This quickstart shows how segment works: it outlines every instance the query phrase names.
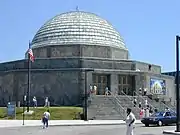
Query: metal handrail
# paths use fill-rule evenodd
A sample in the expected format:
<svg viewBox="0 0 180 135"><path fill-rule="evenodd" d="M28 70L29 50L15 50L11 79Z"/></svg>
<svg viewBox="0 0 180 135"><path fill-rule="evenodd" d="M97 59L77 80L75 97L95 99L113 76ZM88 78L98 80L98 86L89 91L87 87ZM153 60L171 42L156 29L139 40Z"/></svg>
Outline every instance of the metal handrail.
<svg viewBox="0 0 180 135"><path fill-rule="evenodd" d="M139 94L135 91L134 90L135 95L136 95L142 99L144 102L145 100L145 98L141 95ZM155 108L152 104L148 103L148 105L149 105L153 108L151 109L155 109Z"/></svg>
<svg viewBox="0 0 180 135"><path fill-rule="evenodd" d="M133 99L132 99L128 96L122 91L120 92L131 101L131 105L134 106L135 105L133 101Z"/></svg>
<svg viewBox="0 0 180 135"><path fill-rule="evenodd" d="M120 92L127 97L130 101L134 101L122 91ZM133 105L135 104L133 103L132 103Z"/></svg>
<svg viewBox="0 0 180 135"><path fill-rule="evenodd" d="M161 101L159 102L161 107L162 104L164 110L165 109L167 108L171 110L172 111L173 111L175 110L171 108L173 107L170 107ZM152 102L154 101L147 96L150 101ZM150 92L150 94L154 95L153 94L153 93Z"/></svg>
<svg viewBox="0 0 180 135"><path fill-rule="evenodd" d="M117 110L124 119L125 117L125 115L126 111L124 107L122 107L121 103L118 98L117 98L115 94L114 95L111 91L107 91L111 94L109 95L112 95L116 102L115 101L115 106L117 103L118 107L119 110ZM123 114L121 114L120 108L122 110ZM116 109L117 109L117 108L116 107Z"/></svg>
<svg viewBox="0 0 180 135"><path fill-rule="evenodd" d="M164 103L161 101L159 101L163 104L165 104L163 105L169 108L169 106ZM172 105L171 105L170 104L171 108L176 107ZM150 92L151 95L154 95L152 94L154 93ZM151 100L153 99L148 98Z"/></svg>

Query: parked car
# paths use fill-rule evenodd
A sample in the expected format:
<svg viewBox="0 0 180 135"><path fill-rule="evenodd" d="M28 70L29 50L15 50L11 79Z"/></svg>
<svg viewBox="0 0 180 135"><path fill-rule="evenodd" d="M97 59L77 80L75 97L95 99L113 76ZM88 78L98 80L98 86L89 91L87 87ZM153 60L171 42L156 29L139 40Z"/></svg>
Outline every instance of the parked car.
<svg viewBox="0 0 180 135"><path fill-rule="evenodd" d="M157 125L159 126L172 124L176 123L176 113L174 112L159 112L155 113L149 117L145 118L144 118L140 121L147 127L150 125Z"/></svg>

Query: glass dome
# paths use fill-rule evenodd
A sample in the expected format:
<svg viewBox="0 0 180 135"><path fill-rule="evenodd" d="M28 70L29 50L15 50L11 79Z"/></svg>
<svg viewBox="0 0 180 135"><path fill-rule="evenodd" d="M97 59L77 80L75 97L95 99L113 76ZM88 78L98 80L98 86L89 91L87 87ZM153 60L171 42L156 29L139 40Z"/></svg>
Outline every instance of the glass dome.
<svg viewBox="0 0 180 135"><path fill-rule="evenodd" d="M94 14L86 12L78 11L72 11L74 12L69 12L58 15L51 19L42 26L38 31L34 37L32 41L32 46L33 48L45 46L56 45L66 45L79 44L92 45L109 46L119 48L126 50L125 44L123 40L119 34L113 27L111 24L110 24L105 20Z"/></svg>

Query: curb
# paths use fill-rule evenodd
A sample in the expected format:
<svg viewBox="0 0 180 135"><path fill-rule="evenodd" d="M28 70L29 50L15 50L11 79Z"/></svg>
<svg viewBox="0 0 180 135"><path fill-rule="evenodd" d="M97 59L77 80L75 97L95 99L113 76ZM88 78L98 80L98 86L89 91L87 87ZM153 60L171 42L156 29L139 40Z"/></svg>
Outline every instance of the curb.
<svg viewBox="0 0 180 135"><path fill-rule="evenodd" d="M48 125L51 127L55 127L60 126L58 127L63 126L61 127L66 126L99 126L106 125L104 126L113 125L127 125L124 123L96 123L98 124L92 123L88 123L90 124L54 124L50 125L52 124ZM27 124L23 125L12 126L8 126L0 127L1 128L6 128L21 127L39 127L43 126L39 124L40 125L25 125ZM143 123L136 123L138 125Z"/></svg>
<svg viewBox="0 0 180 135"><path fill-rule="evenodd" d="M163 134L168 134L171 135L169 134L174 135L180 135L180 132L170 131L163 131Z"/></svg>
<svg viewBox="0 0 180 135"><path fill-rule="evenodd" d="M62 124L64 123L60 124L53 124L49 123L49 126L52 127L58 127L73 126L101 126L105 125L103 126L117 125L127 125L124 123L90 123L80 124L82 123L76 124L77 123L71 124ZM41 127L42 125L43 124L33 125L29 124L31 125L29 125L25 123L25 125L21 125L11 126L3 126L1 127L0 125L0 128L14 128L23 127L21 128L26 127ZM136 125L143 124L141 123L136 123Z"/></svg>
<svg viewBox="0 0 180 135"><path fill-rule="evenodd" d="M91 123L93 124L89 123L91 124L66 124L62 125L64 124L60 125L59 124L55 125L49 125L52 126L96 126L109 125L127 125L124 123L99 123L95 124ZM136 125L143 124L141 123L136 123Z"/></svg>

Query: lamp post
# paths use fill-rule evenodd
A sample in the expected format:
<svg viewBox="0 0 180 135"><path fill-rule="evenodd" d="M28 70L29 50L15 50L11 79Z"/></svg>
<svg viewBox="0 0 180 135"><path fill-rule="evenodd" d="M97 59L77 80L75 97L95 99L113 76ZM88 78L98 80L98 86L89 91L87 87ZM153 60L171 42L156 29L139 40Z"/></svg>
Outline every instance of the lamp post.
<svg viewBox="0 0 180 135"><path fill-rule="evenodd" d="M24 115L25 111L25 107L26 99L26 95L24 95L23 98L23 124L24 126L24 121L25 113Z"/></svg>
<svg viewBox="0 0 180 135"><path fill-rule="evenodd" d="M180 102L179 104L180 99L179 84L179 43L180 37L178 36L176 36L176 109L177 115L176 128L176 132L180 132Z"/></svg>

